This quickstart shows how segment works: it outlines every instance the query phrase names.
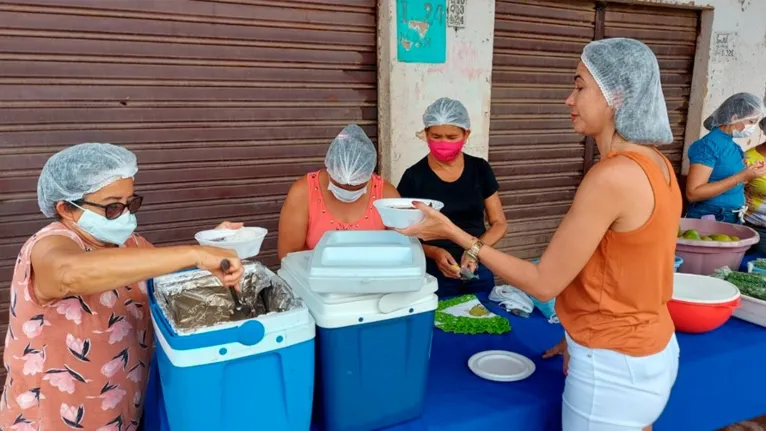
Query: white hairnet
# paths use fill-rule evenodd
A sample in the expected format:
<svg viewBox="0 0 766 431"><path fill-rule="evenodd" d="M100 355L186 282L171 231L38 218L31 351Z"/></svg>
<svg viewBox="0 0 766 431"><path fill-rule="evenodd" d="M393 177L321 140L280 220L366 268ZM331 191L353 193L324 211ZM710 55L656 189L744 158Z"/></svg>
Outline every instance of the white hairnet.
<svg viewBox="0 0 766 431"><path fill-rule="evenodd" d="M362 128L354 123L345 127L332 142L326 155L325 162L328 173L333 180L344 185L359 185L367 183L370 179L377 165L377 150Z"/></svg>
<svg viewBox="0 0 766 431"><path fill-rule="evenodd" d="M42 170L38 180L37 191L39 208L45 216L51 218L56 215L55 205L61 201L76 201L120 179L133 178L138 169L135 155L125 148L110 144L94 143L84 143L67 148L58 152L49 158Z"/></svg>
<svg viewBox="0 0 766 431"><path fill-rule="evenodd" d="M426 109L423 115L423 121L425 128L433 126L450 125L459 127L465 130L471 129L471 125L468 112L464 105L459 101L444 97L437 100Z"/></svg>
<svg viewBox="0 0 766 431"><path fill-rule="evenodd" d="M638 144L667 144L673 141L666 105L660 81L660 72L657 60L653 52L644 44L636 40L624 38L612 38L591 42L584 48L581 59L598 84L609 105L614 111L615 130L625 139Z"/></svg>
<svg viewBox="0 0 766 431"><path fill-rule="evenodd" d="M761 118L766 112L763 101L760 97L749 93L738 93L731 96L722 103L703 123L704 127L708 130L712 130L713 128L732 124L743 121Z"/></svg>

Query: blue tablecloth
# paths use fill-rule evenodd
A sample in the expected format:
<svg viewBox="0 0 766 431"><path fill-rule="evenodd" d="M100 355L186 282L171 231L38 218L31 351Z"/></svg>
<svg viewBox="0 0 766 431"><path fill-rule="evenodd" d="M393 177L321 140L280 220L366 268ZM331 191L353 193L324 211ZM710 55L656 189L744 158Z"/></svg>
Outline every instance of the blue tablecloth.
<svg viewBox="0 0 766 431"><path fill-rule="evenodd" d="M541 354L561 339L563 333L560 325L551 325L537 313L527 319L511 316L490 305L493 312L509 316L514 330L505 335L457 335L434 331L427 399L424 414L420 419L390 428L389 431L420 431L531 430L540 431L561 429L560 408L564 382L561 357L542 361ZM733 318L722 327L710 333L698 335L678 334L681 351L681 363L678 378L667 407L654 429L658 431L694 430L701 431L712 430L766 413L766 399L761 392L766 385L766 329ZM510 350L527 356L535 362L537 370L528 380L512 383L496 383L477 378L467 367L467 360L475 353L490 349ZM166 425L161 427L157 402L161 399L156 382L151 382L147 398L145 431L167 430Z"/></svg>

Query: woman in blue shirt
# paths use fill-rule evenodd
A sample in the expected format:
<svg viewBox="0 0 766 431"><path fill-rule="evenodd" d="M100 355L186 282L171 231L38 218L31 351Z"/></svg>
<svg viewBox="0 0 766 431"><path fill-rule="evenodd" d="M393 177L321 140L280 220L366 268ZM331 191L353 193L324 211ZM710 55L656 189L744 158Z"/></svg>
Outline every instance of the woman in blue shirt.
<svg viewBox="0 0 766 431"><path fill-rule="evenodd" d="M765 115L764 103L759 97L748 93L739 93L730 97L709 117L705 120L704 125L710 132L690 146L688 153L690 165L686 188L686 197L690 203L686 214L686 218L702 218L731 223L741 223L743 212L746 205L744 189L744 183L766 174L766 166L762 164L746 166L744 159L744 152L733 138L745 138L753 135L757 131L758 121Z"/></svg>

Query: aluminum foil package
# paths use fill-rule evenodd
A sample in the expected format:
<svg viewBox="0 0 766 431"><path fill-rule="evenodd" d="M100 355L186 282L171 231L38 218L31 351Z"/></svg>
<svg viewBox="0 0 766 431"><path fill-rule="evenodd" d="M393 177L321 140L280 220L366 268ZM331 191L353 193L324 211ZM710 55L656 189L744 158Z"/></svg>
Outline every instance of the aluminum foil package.
<svg viewBox="0 0 766 431"><path fill-rule="evenodd" d="M169 275L155 279L155 297L167 320L175 332L181 334L190 334L206 328L239 320L234 317L234 301L228 289L217 278L207 271L197 270ZM253 310L248 318L255 318L273 313L283 312L302 306L301 300L296 298L288 285L259 262L243 261L244 273L239 290L239 299Z"/></svg>
<svg viewBox="0 0 766 431"><path fill-rule="evenodd" d="M209 284L182 291L170 296L168 304L173 318L178 328L190 329L211 326L223 322L229 321L234 309L234 303L229 291L220 285Z"/></svg>

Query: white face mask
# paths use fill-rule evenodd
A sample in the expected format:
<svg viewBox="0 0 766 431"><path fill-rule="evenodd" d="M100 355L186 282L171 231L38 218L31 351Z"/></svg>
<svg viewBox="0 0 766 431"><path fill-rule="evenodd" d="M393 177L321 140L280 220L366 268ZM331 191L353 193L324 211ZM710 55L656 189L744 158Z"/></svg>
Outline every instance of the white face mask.
<svg viewBox="0 0 766 431"><path fill-rule="evenodd" d="M137 226L137 220L135 215L126 211L119 217L113 220L109 220L104 216L78 206L73 204L84 211L77 223L80 228L98 240L107 243L113 244L118 246L123 245L135 230Z"/></svg>
<svg viewBox="0 0 766 431"><path fill-rule="evenodd" d="M358 201L367 191L366 187L354 191L346 190L338 186L331 182L329 182L328 189L339 201L346 203L352 203Z"/></svg>
<svg viewBox="0 0 766 431"><path fill-rule="evenodd" d="M732 135L735 138L745 138L750 137L754 135L757 127L759 125L755 124L751 124L744 127L743 130L733 130Z"/></svg>

